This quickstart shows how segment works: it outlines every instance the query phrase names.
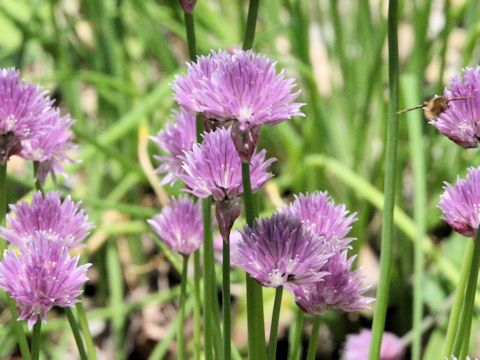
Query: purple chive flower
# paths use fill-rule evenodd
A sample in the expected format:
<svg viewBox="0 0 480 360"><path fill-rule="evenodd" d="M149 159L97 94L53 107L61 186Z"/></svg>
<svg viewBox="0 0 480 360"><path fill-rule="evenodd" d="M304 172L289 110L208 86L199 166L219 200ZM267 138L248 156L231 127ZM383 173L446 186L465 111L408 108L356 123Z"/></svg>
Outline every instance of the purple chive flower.
<svg viewBox="0 0 480 360"><path fill-rule="evenodd" d="M236 198L243 193L243 186L241 168L242 162L236 151L228 129L218 129L217 131L204 134L204 140L202 144L195 144L191 150L186 152L180 157L183 162L182 166L183 170L179 177L184 181L188 188L186 191L191 193L200 198L205 198L212 195L215 201L219 201ZM265 160L266 151L262 150L253 156L250 163L251 186L253 191L258 190L268 179L272 177L272 174L267 172L267 168L276 160L274 159Z"/></svg>
<svg viewBox="0 0 480 360"><path fill-rule="evenodd" d="M62 244L61 239L53 239L38 231L36 238L27 242L18 256L13 250L5 250L3 261L0 264L0 287L8 293L15 300L20 313L18 320L27 320L30 330L37 321L46 321L47 314L53 306L70 307L79 301L78 297L82 292L82 287L88 279L86 275L89 264L78 266L79 256L71 258L68 253L68 248Z"/></svg>
<svg viewBox="0 0 480 360"><path fill-rule="evenodd" d="M173 116L174 120L169 122L157 135L151 138L158 146L161 150L167 154L166 156L156 156L154 157L162 163L156 172L165 175L161 183L162 185L175 182L181 170L182 161L178 158L186 150L191 150L196 141L196 122L195 117L187 112L183 108L179 111L174 111Z"/></svg>
<svg viewBox="0 0 480 360"><path fill-rule="evenodd" d="M283 69L278 75L275 68L277 63L264 56L250 50L246 51L237 50L229 57L220 62L218 66L209 79L204 79L200 91L194 95L202 105L203 111L210 117L220 120L235 120L239 122L241 130L246 130L251 126L266 124L277 124L294 116L304 116L300 109L304 104L293 102L299 95L301 91L293 91L296 86L294 79L286 78Z"/></svg>
<svg viewBox="0 0 480 360"><path fill-rule="evenodd" d="M72 143L73 133L70 129L74 122L69 116L61 117L57 109L57 117L52 117L45 125L45 129L36 136L25 142L21 154L25 158L39 163L37 174L38 179L42 184L50 172L53 177L56 173L67 177L63 166L68 163L73 163L74 161L68 157L68 152L74 150L76 146Z"/></svg>
<svg viewBox="0 0 480 360"><path fill-rule="evenodd" d="M317 235L326 238L331 244L340 248L345 248L354 239L346 237L352 226L352 224L356 219L356 213L350 214L344 204L336 205L327 192L314 192L316 193L305 195L301 194L295 197L294 202L282 211L298 218L302 222L304 227L312 231Z"/></svg>
<svg viewBox="0 0 480 360"><path fill-rule="evenodd" d="M448 99L461 98L465 97L466 99L457 100L449 102L448 107L438 118L429 122L438 129L437 130L459 145L465 148L473 148L478 147L478 139L480 135L480 66L476 66L478 67L465 69L463 79L459 76L453 77L448 87L444 92L444 96Z"/></svg>
<svg viewBox="0 0 480 360"><path fill-rule="evenodd" d="M185 12L186 12L190 14L192 13L197 1L195 0L180 0L180 3Z"/></svg>
<svg viewBox="0 0 480 360"><path fill-rule="evenodd" d="M39 135L39 132L45 130L45 124L57 117L57 112L52 106L52 102L38 86L32 85L22 81L20 78L20 73L16 70L12 68L10 69L0 69L0 164L5 164L12 155L20 154L23 148L25 142Z"/></svg>
<svg viewBox="0 0 480 360"><path fill-rule="evenodd" d="M346 250L331 256L323 270L329 273L323 278L321 282L312 283L301 286L295 289L295 296L297 304L306 312L311 314L320 315L324 313L329 309L336 309L348 312L363 310L367 308L369 303L374 300L363 296L368 288L363 286L357 272L351 270L354 257L348 258Z"/></svg>
<svg viewBox="0 0 480 360"><path fill-rule="evenodd" d="M480 167L475 168L469 168L466 179L457 178L456 185L445 183L444 192L441 196L439 206L442 212L442 218L455 230L461 234L468 237L475 237L480 223Z"/></svg>
<svg viewBox="0 0 480 360"><path fill-rule="evenodd" d="M345 346L342 357L342 360L368 360L369 356L369 352L372 335L371 330L362 330L359 334L347 336ZM386 331L383 335L380 353L380 360L399 360L403 359L404 351L404 346L403 341L394 334Z"/></svg>
<svg viewBox="0 0 480 360"><path fill-rule="evenodd" d="M43 196L40 192L36 192L30 204L24 201L16 205L10 205L11 212L7 217L7 228L0 228L0 237L4 238L11 244L20 248L24 247L26 243L38 237L40 232L43 236L59 241L65 246L70 249L81 246L81 243L93 226L88 221L88 217L80 207L80 203L74 203L68 195L62 203L60 192L51 192L47 193Z"/></svg>
<svg viewBox="0 0 480 360"><path fill-rule="evenodd" d="M232 55L224 51L221 50L217 52L213 51L212 50L208 56L198 56L196 62L187 63L187 75L177 76L172 87L174 91L174 100L182 107L193 113L203 113L204 111L203 100L199 94L202 90L203 82L209 80L222 61L227 61Z"/></svg>
<svg viewBox="0 0 480 360"><path fill-rule="evenodd" d="M195 203L191 200L186 198L180 198L173 201L169 206L164 208L161 213L152 219L147 221L152 227L160 239L161 239L173 250L180 253L185 256L189 255L199 248L203 241L203 228L200 205Z"/></svg>
<svg viewBox="0 0 480 360"><path fill-rule="evenodd" d="M293 91L296 86L294 79L287 78L283 70L279 73L276 72L276 63L264 56L257 54L250 50L246 51L236 50L231 53L219 52L213 52L207 57L199 58L196 63L190 65L187 75L178 77L173 87L175 92L175 100L190 111L197 113L202 113L205 118L227 124L232 123L232 135L237 150L243 160L248 161L253 154L259 132L259 126L263 124L277 124L294 116L304 116L300 109L304 104L295 102L301 91Z"/></svg>
<svg viewBox="0 0 480 360"><path fill-rule="evenodd" d="M236 245L232 254L232 263L246 271L252 277L264 286L275 288L281 286L291 290L300 285L322 280L327 274L324 270L326 262L331 255L328 251L324 239L316 236L312 232L305 230L298 219L281 214L274 214L271 218L259 220L254 229L246 226L241 233L243 237Z"/></svg>

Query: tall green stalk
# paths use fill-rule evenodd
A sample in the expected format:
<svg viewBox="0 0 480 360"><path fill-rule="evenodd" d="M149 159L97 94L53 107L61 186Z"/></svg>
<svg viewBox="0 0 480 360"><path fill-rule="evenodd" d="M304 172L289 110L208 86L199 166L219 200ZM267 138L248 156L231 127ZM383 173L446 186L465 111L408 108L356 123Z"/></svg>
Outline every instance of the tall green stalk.
<svg viewBox="0 0 480 360"><path fill-rule="evenodd" d="M194 356L195 360L200 360L201 356L201 293L200 285L201 277L200 254L199 249L193 254L194 262L194 311L193 309L194 315Z"/></svg>
<svg viewBox="0 0 480 360"><path fill-rule="evenodd" d="M260 359L265 359L266 355L265 334L264 326L263 299L262 289L260 285L247 274L246 275L247 311L248 341L249 358L253 360ZM242 176L244 195L245 213L248 226L254 226L257 213L253 199L250 178L250 164L247 162L242 162ZM247 22L243 45L243 50L247 50L253 47L257 19L259 7L259 0L250 0L247 18Z"/></svg>
<svg viewBox="0 0 480 360"><path fill-rule="evenodd" d="M230 243L228 238L223 240L223 256L222 267L223 283L222 289L223 317L224 324L223 329L223 338L224 342L223 346L224 350L224 360L231 360L231 306L230 283Z"/></svg>
<svg viewBox="0 0 480 360"><path fill-rule="evenodd" d="M82 338L80 333L78 324L71 308L66 306L65 311L73 334L78 349L81 360L88 360L89 358L85 350Z"/></svg>
<svg viewBox="0 0 480 360"><path fill-rule="evenodd" d="M41 321L37 321L34 326L33 329L32 339L31 350L31 354L32 360L39 360L40 347L41 337Z"/></svg>
<svg viewBox="0 0 480 360"><path fill-rule="evenodd" d="M202 200L203 223L204 229L204 250L203 254L204 266L204 319L205 345L204 343L205 351L205 360L213 360L213 330L212 325L213 320L212 313L212 304L213 300L211 287L215 284L212 284L212 274L215 276L214 272L213 244L211 224L211 196L209 198Z"/></svg>
<svg viewBox="0 0 480 360"><path fill-rule="evenodd" d="M4 226L5 224L7 209L7 165L0 165L0 226ZM0 257L3 257L3 253L6 247L6 241L2 239L0 241Z"/></svg>
<svg viewBox="0 0 480 360"><path fill-rule="evenodd" d="M474 240L474 246L472 262L466 286L464 303L460 323L461 323L453 351L453 354L458 357L462 349L462 345L465 349L469 348L470 335L474 305L475 296L478 279L478 275L480 267L480 232L477 232L477 236Z"/></svg>
<svg viewBox="0 0 480 360"><path fill-rule="evenodd" d="M297 307L296 311L295 320L292 328L291 333L289 340L289 351L288 360L298 360L300 356L301 350L301 340L304 322L305 314L301 309Z"/></svg>
<svg viewBox="0 0 480 360"><path fill-rule="evenodd" d="M200 250L197 250L194 254L194 306L194 357L196 360L200 360L201 354L201 342L200 338L201 332L201 306L200 291L201 272L200 261ZM196 48L196 40L193 14L190 14L184 11L184 18L187 42L190 61L195 61L197 51ZM197 142L201 142L201 135L203 131L203 124L199 115L196 122L197 136ZM205 216L204 212L203 216Z"/></svg>
<svg viewBox="0 0 480 360"><path fill-rule="evenodd" d="M15 301L6 293L7 303L11 316L12 325L22 357L25 360L30 360L31 357L26 336L21 322L17 321L19 316L16 307ZM3 165L0 165L0 226L4 226L6 217L7 207L7 164ZM4 240L0 240L0 260L3 256L3 254L6 247L6 243Z"/></svg>
<svg viewBox="0 0 480 360"><path fill-rule="evenodd" d="M425 150L423 141L422 128L423 124L420 118L420 112L411 112L407 114L408 127L414 180L414 218L417 229L414 245L414 278L413 301L413 327L412 360L420 360L421 356L421 348L422 332L421 325L423 316L424 274L424 240L426 236L426 179ZM413 75L405 75L402 79L402 88L405 95L405 103L410 104L417 102L419 97L417 83Z"/></svg>
<svg viewBox="0 0 480 360"><path fill-rule="evenodd" d="M243 46L243 50L248 50L252 48L254 40L257 19L259 6L259 0L250 0L247 18L247 22L244 39Z"/></svg>
<svg viewBox="0 0 480 360"><path fill-rule="evenodd" d="M272 314L271 326L270 335L267 354L268 356L268 360L275 360L276 358L277 342L278 330L280 314L281 305L282 301L283 287L277 287L275 293L275 297L273 309Z"/></svg>
<svg viewBox="0 0 480 360"><path fill-rule="evenodd" d="M315 316L314 319L312 331L310 337L308 349L307 356L306 360L315 360L316 351L317 351L319 332L321 320L320 316Z"/></svg>
<svg viewBox="0 0 480 360"><path fill-rule="evenodd" d="M187 279L188 262L189 256L183 256L183 263L181 277L181 289L179 307L179 319L177 337L177 346L178 350L177 352L177 356L179 360L185 360L185 353L184 330L185 308L186 289Z"/></svg>
<svg viewBox="0 0 480 360"><path fill-rule="evenodd" d="M37 175L38 175L38 172L39 162L35 161L33 163L33 170L34 178L35 188L37 191L41 191L43 195L43 188L39 179Z"/></svg>
<svg viewBox="0 0 480 360"><path fill-rule="evenodd" d="M88 357L89 360L96 360L96 354L95 345L89 327L87 318L83 304L83 302L76 303L76 308L81 331L86 345Z"/></svg>
<svg viewBox="0 0 480 360"><path fill-rule="evenodd" d="M190 14L185 11L184 12L184 17L186 33L188 50L189 54L190 61L194 61L196 57L196 41L193 14Z"/></svg>
<svg viewBox="0 0 480 360"><path fill-rule="evenodd" d="M444 357L448 357L452 354L455 338L457 331L460 315L465 294L465 289L473 257L474 241L468 242L464 260L463 259L459 280L455 290L455 298L449 318L444 350Z"/></svg>
<svg viewBox="0 0 480 360"><path fill-rule="evenodd" d="M262 287L246 273L247 315L248 338L249 358L253 360L260 360L265 359L266 353L264 322ZM250 176L250 163L242 162L242 176L244 192L244 197L246 221L249 226L255 226L255 218L257 213L251 189Z"/></svg>
<svg viewBox="0 0 480 360"><path fill-rule="evenodd" d="M397 136L398 130L397 113L399 100L398 87L398 74L399 70L398 51L398 38L397 34L398 18L398 5L397 0L389 0L388 19L389 89L389 112L386 144L385 191L381 248L380 267L380 278L377 293L377 297L372 328L372 340L370 350L369 360L378 360L384 330L388 300L392 260L393 224L395 197L396 168L397 156Z"/></svg>

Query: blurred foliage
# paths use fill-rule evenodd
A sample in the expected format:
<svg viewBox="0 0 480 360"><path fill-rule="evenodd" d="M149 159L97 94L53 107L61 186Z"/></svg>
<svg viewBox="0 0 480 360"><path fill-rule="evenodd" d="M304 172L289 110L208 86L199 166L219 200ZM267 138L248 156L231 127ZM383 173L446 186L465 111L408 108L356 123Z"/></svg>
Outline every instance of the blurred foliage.
<svg viewBox="0 0 480 360"><path fill-rule="evenodd" d="M58 179L63 190L82 200L97 227L89 240L87 257L96 266L92 282L86 289L89 320L98 322L97 343L108 358L146 358L151 351L156 359L171 351L175 313L169 305L177 292L178 277L153 245L145 221L160 207L139 162L138 141L142 128L149 127L152 134L161 129L174 105L170 85L176 73L184 72L187 55L182 12L176 0L1 0L0 6L0 63L2 67L14 66L22 70L23 76L48 88L61 107L76 119L75 132L79 150L76 156L81 162L70 167L68 180ZM261 1L255 49L277 60L279 66L298 78L306 117L262 129L261 143L277 161L272 185L287 202L293 193L327 189L338 202L343 202L360 217L352 232L358 239L355 252L363 246L378 253L384 161L383 143L388 99L386 89L386 0L293 0L271 1ZM449 78L463 67L478 64L480 50L476 40L480 32L480 2L473 0L417 0L401 2L399 37L402 76L414 76L418 103L442 91ZM452 182L469 167L480 163L476 150L465 151L437 133L418 110L413 120L421 122L427 170L428 233L434 246L427 246L426 315L439 311L454 287L465 241L455 236L450 239L450 230L441 221L437 205L444 181ZM409 142L406 117L400 117L398 208L403 210L396 222L396 265L393 274L390 312L387 328L402 336L411 328L412 241L415 237L415 224L412 219L414 183L411 167L413 156ZM247 0L199 0L195 12L198 52L205 54L211 49L239 47L243 35ZM324 319L332 330L333 342L322 356L334 358L347 333L368 325L368 313L360 319L334 313ZM63 321L52 319L46 328L53 333L43 349L48 357L59 358L71 344ZM31 170L19 163L11 166L12 203L24 194L31 184ZM433 358L441 340L445 317L441 317L439 330L426 332L427 358ZM8 355L15 345L7 327L0 328L0 358ZM140 325L153 301L159 307L156 325ZM269 193L263 206L265 214L274 210L275 199ZM240 303L236 316L240 322L245 317ZM234 329L240 346L244 345L244 336ZM178 187L164 189L173 195L181 192ZM291 319L292 313L285 310L285 319ZM150 154L158 150L150 145ZM51 181L46 188L54 189Z"/></svg>

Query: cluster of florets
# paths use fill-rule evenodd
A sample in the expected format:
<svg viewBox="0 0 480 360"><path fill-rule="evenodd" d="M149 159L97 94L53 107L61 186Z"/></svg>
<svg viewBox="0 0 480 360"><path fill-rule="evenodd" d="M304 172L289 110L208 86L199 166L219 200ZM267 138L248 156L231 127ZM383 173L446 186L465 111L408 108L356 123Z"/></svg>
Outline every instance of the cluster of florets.
<svg viewBox="0 0 480 360"><path fill-rule="evenodd" d="M294 80L286 77L284 72L276 72L276 64L265 56L249 51L219 51L198 57L197 62L189 63L187 74L177 77L173 85L174 98L182 110L174 114L174 120L153 139L165 154L157 158L162 162L157 172L164 174L164 184L179 179L185 184L185 191L199 198L213 197L216 207L216 217L223 241L230 241L230 234L233 224L240 214L239 198L243 193L242 171L248 162L250 173L250 184L252 191L258 191L273 175L267 171L274 159L267 159L265 150L255 151L261 124L274 125L296 116L304 116L300 109L303 104L295 101L299 94ZM235 241L231 243L232 264L241 268L265 287L285 287L293 293L300 307L307 312L319 314L331 308L353 311L365 309L371 300L364 296L366 290L356 272L351 270L354 258L348 256L349 243L354 239L347 236L356 217L348 212L343 205L336 205L327 193L315 193L310 195L299 195L289 207L280 210L270 218L260 220L252 227L247 226L234 236ZM200 219L200 210L191 200L181 199L175 201L149 222L157 234L174 250L186 255L196 250L201 243L201 226L195 226L197 221L186 222L185 216ZM195 119L202 121L206 130L198 144L195 138Z"/></svg>
<svg viewBox="0 0 480 360"><path fill-rule="evenodd" d="M216 205L216 216L223 238L227 239L234 222L240 214L239 196L243 194L242 167L245 162L249 164L252 191L257 191L273 175L267 171L275 159L266 159L266 150L256 151L256 145L260 124L277 124L294 116L304 116L300 111L301 103L294 102L300 92L294 91L295 81L285 76L284 72L276 73L276 63L251 51L212 52L207 56L199 56L196 62L188 63L188 74L177 77L173 85L174 97L180 107L164 130L151 139L157 144L164 154L156 158L162 162L157 171L164 175L163 183L173 183L179 179L186 185L185 191L201 198L212 196ZM206 130L203 134L200 142L196 143L196 117L203 121Z"/></svg>
<svg viewBox="0 0 480 360"><path fill-rule="evenodd" d="M86 275L89 264L78 266L79 256L73 257L69 256L69 250L79 247L91 228L88 218L80 207L68 197L62 201L59 193L48 193L44 196L37 191L30 204L23 202L15 206L11 206L11 213L7 219L7 226L0 229L0 236L9 242L13 246L17 247L18 251L10 249L5 251L3 259L0 263L0 288L7 292L16 302L20 315L19 320L27 320L30 329L37 321L45 320L50 309L55 306L64 307L71 307L77 302L84 284L88 279Z"/></svg>
<svg viewBox="0 0 480 360"><path fill-rule="evenodd" d="M308 195L299 195L292 204L280 210L270 218L260 220L255 227L247 227L241 232L242 238L234 245L231 262L242 268L265 287L275 287L283 286L294 294L298 305L306 312L319 315L330 309L338 309L349 312L366 309L372 300L364 296L368 288L362 285L362 281L356 271L352 271L353 257L348 257L348 244L354 239L346 237L355 218L355 214L349 214L343 205L336 205L326 192L319 192Z"/></svg>
<svg viewBox="0 0 480 360"><path fill-rule="evenodd" d="M48 173L59 173L65 175L63 168L64 164L71 161L68 157L68 152L73 148L72 139L73 135L71 128L73 121L69 116L62 116L46 93L39 86L28 83L20 79L20 73L14 69L0 69L0 164L5 165L11 156L16 155L38 163L37 179L43 183Z"/></svg>

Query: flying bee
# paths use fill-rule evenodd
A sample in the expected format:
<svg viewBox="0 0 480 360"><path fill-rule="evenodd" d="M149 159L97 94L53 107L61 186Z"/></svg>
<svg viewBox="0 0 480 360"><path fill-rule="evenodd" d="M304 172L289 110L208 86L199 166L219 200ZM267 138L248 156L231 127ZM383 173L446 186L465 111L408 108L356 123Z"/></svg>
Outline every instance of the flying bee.
<svg viewBox="0 0 480 360"><path fill-rule="evenodd" d="M427 101L420 105L398 111L397 114L401 114L409 111L422 108L424 111L425 118L428 120L435 120L448 108L449 102L453 101L462 100L473 98L473 96L460 97L454 98L447 98L444 96L434 96L433 98Z"/></svg>

